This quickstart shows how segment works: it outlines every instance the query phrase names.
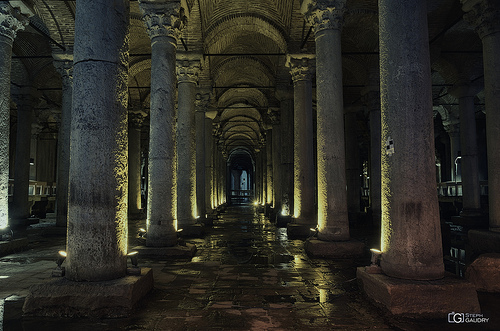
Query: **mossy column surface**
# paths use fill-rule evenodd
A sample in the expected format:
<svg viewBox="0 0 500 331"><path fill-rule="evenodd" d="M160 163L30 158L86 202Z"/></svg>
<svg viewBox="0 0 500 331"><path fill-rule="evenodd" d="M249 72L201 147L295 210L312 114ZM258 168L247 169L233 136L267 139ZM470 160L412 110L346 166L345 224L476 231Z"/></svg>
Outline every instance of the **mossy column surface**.
<svg viewBox="0 0 500 331"><path fill-rule="evenodd" d="M385 147L381 156L382 174L382 255L381 266L384 273L392 277L419 280L429 280L442 278L444 274L439 212L436 190L433 120L427 14L426 3L418 0L399 1L395 0L380 0L379 5L380 72L382 143Z"/></svg>
<svg viewBox="0 0 500 331"><path fill-rule="evenodd" d="M18 31L23 30L25 26L29 23L27 16L11 6L8 2L3 1L0 5L0 133L0 171L0 229L7 227L9 218L8 199L9 161L9 143L10 121L10 88L12 45Z"/></svg>
<svg viewBox="0 0 500 331"><path fill-rule="evenodd" d="M151 41L152 52L151 59L150 129L148 169L147 237L146 245L156 247L174 246L177 242L176 227L176 187L175 114L176 72L176 58L177 40L180 36L181 22L181 8L179 2L161 3L140 0L140 6Z"/></svg>
<svg viewBox="0 0 500 331"><path fill-rule="evenodd" d="M127 223L128 157L127 155L128 133L127 109L129 4L129 0L118 0L111 2L104 0L78 1L76 7L74 60L73 103L71 123L70 145L69 194L67 244L66 277L74 281L101 281L119 278L126 275L126 256L128 247L127 238L128 234Z"/></svg>
<svg viewBox="0 0 500 331"><path fill-rule="evenodd" d="M464 17L475 29L482 41L483 47L484 87L485 91L486 125L487 148L488 162L488 183L489 205L489 226L491 231L500 232L500 171L497 170L500 168L500 113L497 108L500 102L500 2L495 0L462 0L463 7L462 8L466 13Z"/></svg>

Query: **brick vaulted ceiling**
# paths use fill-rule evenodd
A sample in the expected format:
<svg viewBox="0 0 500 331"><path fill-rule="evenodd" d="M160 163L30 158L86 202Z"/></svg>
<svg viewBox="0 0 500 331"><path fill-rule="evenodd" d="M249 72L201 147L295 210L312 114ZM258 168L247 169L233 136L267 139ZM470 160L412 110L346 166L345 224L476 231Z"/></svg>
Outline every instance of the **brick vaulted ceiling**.
<svg viewBox="0 0 500 331"><path fill-rule="evenodd" d="M314 33L299 11L301 0L181 0L189 14L188 23L178 44L178 50L202 54L202 71L200 75L200 88L211 93L210 110L218 112L215 121L220 145L226 147L226 152L243 147L252 152L263 143L266 129L270 123L269 109L279 109L279 100L292 86L291 78L285 65L286 53L314 53ZM52 52L71 51L74 42L75 0L31 0L35 13L25 31L20 33L14 44L12 84L16 86L34 85L42 92L42 101L37 110L37 118L45 128L54 130L61 102L61 78L52 65ZM459 0L428 0L428 11L434 102L435 106L443 104L450 113L458 113L457 103L446 90L460 79L482 81L482 49L480 40L463 19ZM363 106L363 94L378 83L378 0L348 0L342 37L344 107ZM137 0L131 0L129 84L129 107L149 112L149 90L151 75L150 43ZM362 126L366 117L361 111L358 117Z"/></svg>

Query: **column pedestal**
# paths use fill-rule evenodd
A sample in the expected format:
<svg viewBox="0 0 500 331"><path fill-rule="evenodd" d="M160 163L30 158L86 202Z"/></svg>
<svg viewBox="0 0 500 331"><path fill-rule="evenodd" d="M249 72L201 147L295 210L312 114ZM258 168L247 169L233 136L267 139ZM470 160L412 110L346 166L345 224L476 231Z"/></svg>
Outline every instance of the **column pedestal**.
<svg viewBox="0 0 500 331"><path fill-rule="evenodd" d="M435 318L446 319L449 313L456 312L470 313L472 314L481 312L476 292L474 285L452 275L448 275L443 279L431 281L416 281L406 280L390 277L383 274L375 274L367 272L366 267L358 267L356 275L359 286L375 304L387 310L392 314L404 317L419 318Z"/></svg>

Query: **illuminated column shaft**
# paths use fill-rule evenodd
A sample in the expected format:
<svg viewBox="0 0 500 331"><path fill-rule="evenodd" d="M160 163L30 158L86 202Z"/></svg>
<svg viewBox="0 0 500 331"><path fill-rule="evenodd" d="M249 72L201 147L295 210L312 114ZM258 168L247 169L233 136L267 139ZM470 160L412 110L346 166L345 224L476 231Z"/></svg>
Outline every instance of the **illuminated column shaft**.
<svg viewBox="0 0 500 331"><path fill-rule="evenodd" d="M28 198L30 173L30 151L32 132L32 124L34 116L34 108L39 101L36 89L31 87L22 88L15 92L13 92L15 101L17 105L17 116L16 152L14 176L13 209L10 216L15 219L27 219L30 215L29 202Z"/></svg>
<svg viewBox="0 0 500 331"><path fill-rule="evenodd" d="M261 151L260 155L260 159L261 173L262 174L261 179L261 193L262 191L261 199L261 203L262 205L266 204L267 200L267 149L265 145L265 143Z"/></svg>
<svg viewBox="0 0 500 331"><path fill-rule="evenodd" d="M206 140L205 125L205 107L208 100L208 95L204 95L198 94L196 97L196 106L195 119L196 135L195 139L196 143L196 202L197 215L204 219L206 213L206 190L205 188L207 175L205 171L206 161L206 146L205 138Z"/></svg>
<svg viewBox="0 0 500 331"><path fill-rule="evenodd" d="M150 130L148 170L147 236L146 245L155 247L172 246L177 243L176 224L176 185L175 128L176 56L176 45L179 31L174 27L180 8L179 3L159 4L141 1L140 6L151 40L152 53L151 58Z"/></svg>
<svg viewBox="0 0 500 331"><path fill-rule="evenodd" d="M177 134L177 212L178 228L182 228L187 226L192 225L196 222L197 211L196 196L196 140L195 107L197 78L200 66L199 61L186 60L177 61L178 93L178 111Z"/></svg>
<svg viewBox="0 0 500 331"><path fill-rule="evenodd" d="M206 197L205 204L206 211L211 211L215 206L214 201L214 185L213 172L214 148L214 141L212 133L212 119L206 116L204 120L205 120L205 140L204 138L205 146L205 199Z"/></svg>
<svg viewBox="0 0 500 331"><path fill-rule="evenodd" d="M318 238L322 240L349 240L349 227L347 205L345 156L343 110L341 38L341 29L345 4L346 0L327 1L323 0L309 0L302 3L301 11L305 14L306 19L314 26L316 46L317 123L317 160L318 194L318 223L319 229Z"/></svg>
<svg viewBox="0 0 500 331"><path fill-rule="evenodd" d="M57 208L56 221L56 225L60 227L66 227L67 225L69 186L70 149L70 140L71 118L73 81L73 54L64 56L54 54L53 57L55 58L54 65L61 75L62 81L62 92L61 119L58 133L57 182L56 204Z"/></svg>
<svg viewBox="0 0 500 331"><path fill-rule="evenodd" d="M294 130L293 107L293 94L286 98L287 93L285 93L285 97L280 103L280 123L281 141L284 142L280 145L281 155L280 177L281 187L281 211L284 216L293 215L294 177L290 175L293 174L294 168L294 151L293 146L290 142L294 140Z"/></svg>
<svg viewBox="0 0 500 331"><path fill-rule="evenodd" d="M114 0L112 7L107 0L96 0L91 2L81 1L77 3L75 30L73 103L71 123L70 146L70 188L68 214L66 277L75 281L103 281L125 276L126 271L127 237L127 191L128 185L127 130L128 35L129 23L129 0Z"/></svg>
<svg viewBox="0 0 500 331"><path fill-rule="evenodd" d="M141 203L141 128L144 118L144 114L141 112L130 111L128 115L129 122L128 147L129 173L128 174L129 178L128 193L128 199L129 217L135 218L140 216L142 204Z"/></svg>
<svg viewBox="0 0 500 331"><path fill-rule="evenodd" d="M290 69L294 85L294 211L293 215L296 219L296 224L313 224L315 193L315 181L313 151L313 128L312 105L312 77L314 61L313 56L302 54L295 56L289 56L287 65Z"/></svg>
<svg viewBox="0 0 500 331"><path fill-rule="evenodd" d="M11 67L12 45L18 31L23 29L29 22L27 18L14 9L6 2L0 3L0 133L0 226L0 230L8 225L8 191L9 169L9 143L10 121L10 87Z"/></svg>
<svg viewBox="0 0 500 331"><path fill-rule="evenodd" d="M462 197L463 207L461 215L476 215L480 214L481 205L480 198L479 168L478 163L478 152L476 130L476 122L474 104L474 98L479 89L471 86L463 85L458 87L458 91L460 119L460 134L462 182Z"/></svg>
<svg viewBox="0 0 500 331"><path fill-rule="evenodd" d="M381 140L381 121L380 100L379 91L375 92L368 93L369 102L368 100L370 128L370 176L369 182L370 196L370 205L372 213L372 217L374 224L379 225L381 220L381 151L382 147Z"/></svg>
<svg viewBox="0 0 500 331"><path fill-rule="evenodd" d="M500 24L498 24L500 16L500 2L492 0L467 1L462 0L466 20L473 24L483 43L484 83L485 94L487 150L488 160L488 183L489 205L489 225L491 231L500 232L500 173L498 170L500 166L500 114L497 107L500 103L500 93L498 93L500 86Z"/></svg>
<svg viewBox="0 0 500 331"><path fill-rule="evenodd" d="M360 198L361 178L359 149L357 135L357 122L355 109L351 109L345 113L345 127L346 139L345 144L347 152L346 155L346 163L347 194L348 212L354 216L360 212Z"/></svg>
<svg viewBox="0 0 500 331"><path fill-rule="evenodd" d="M276 119L273 123L272 132L272 150L273 180L273 195L272 199L275 212L281 212L281 190L282 184L279 179L280 175L281 159L281 148L282 144L281 137L281 129L279 124Z"/></svg>
<svg viewBox="0 0 500 331"><path fill-rule="evenodd" d="M273 202L273 164L273 157L272 159L273 151L273 140L272 129L266 131L266 200L266 204L272 204Z"/></svg>
<svg viewBox="0 0 500 331"><path fill-rule="evenodd" d="M436 190L433 121L430 67L426 3L418 0L399 1L395 0L380 0L379 4L380 30L380 74L382 143L389 145L381 157L382 171L382 253L381 267L384 273L392 277L421 280L437 279L444 276L439 211Z"/></svg>

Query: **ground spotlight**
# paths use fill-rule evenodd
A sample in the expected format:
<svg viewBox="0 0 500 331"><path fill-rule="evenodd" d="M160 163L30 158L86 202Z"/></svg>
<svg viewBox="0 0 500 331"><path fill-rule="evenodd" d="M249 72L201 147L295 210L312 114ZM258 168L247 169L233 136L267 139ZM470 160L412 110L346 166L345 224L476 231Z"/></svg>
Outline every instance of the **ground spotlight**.
<svg viewBox="0 0 500 331"><path fill-rule="evenodd" d="M52 270L52 277L63 277L65 274L65 268L61 266L65 260L67 256L67 253L64 251L60 250L58 253L58 257L56 261L57 266L56 268Z"/></svg>
<svg viewBox="0 0 500 331"><path fill-rule="evenodd" d="M138 267L138 251L132 251L131 253L130 251L127 255L130 259L132 266L132 267L127 268L127 274L130 275L136 275L140 276L141 274L141 269L142 268Z"/></svg>
<svg viewBox="0 0 500 331"><path fill-rule="evenodd" d="M147 231L143 228L141 228L139 229L137 234L138 238L144 238L142 239L146 238Z"/></svg>

